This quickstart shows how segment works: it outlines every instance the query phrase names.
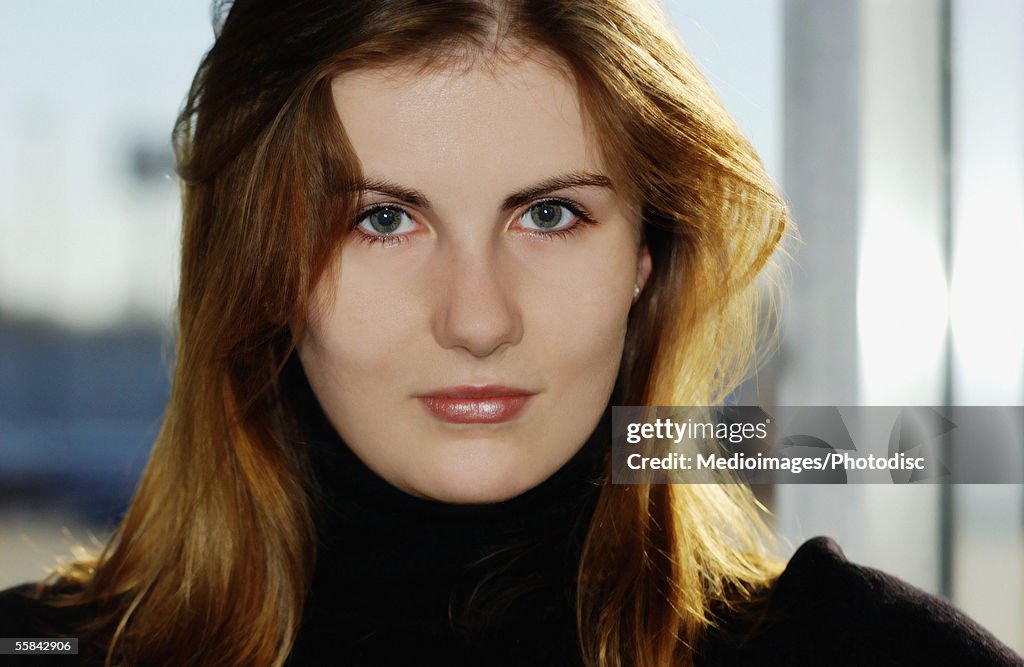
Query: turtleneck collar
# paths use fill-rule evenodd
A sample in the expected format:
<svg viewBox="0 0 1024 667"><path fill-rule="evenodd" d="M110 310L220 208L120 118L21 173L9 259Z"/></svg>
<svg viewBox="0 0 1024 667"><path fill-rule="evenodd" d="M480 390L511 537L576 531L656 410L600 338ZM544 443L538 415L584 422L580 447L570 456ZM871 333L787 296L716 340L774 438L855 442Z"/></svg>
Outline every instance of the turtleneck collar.
<svg viewBox="0 0 1024 667"><path fill-rule="evenodd" d="M514 498L491 504L451 504L412 496L396 488L368 468L341 439L324 414L297 360L290 369L293 381L285 384L307 448L317 488L313 492L318 539L317 563L302 626L293 655L309 656L318 644L336 647L330 655L343 655L356 664L396 664L415 656L408 664L426 664L424 656L459 662L472 655L504 663L513 656L534 664L573 664L579 661L575 639L575 580L582 544L600 491L603 468L610 441L610 407L586 443L564 466L539 485Z"/></svg>

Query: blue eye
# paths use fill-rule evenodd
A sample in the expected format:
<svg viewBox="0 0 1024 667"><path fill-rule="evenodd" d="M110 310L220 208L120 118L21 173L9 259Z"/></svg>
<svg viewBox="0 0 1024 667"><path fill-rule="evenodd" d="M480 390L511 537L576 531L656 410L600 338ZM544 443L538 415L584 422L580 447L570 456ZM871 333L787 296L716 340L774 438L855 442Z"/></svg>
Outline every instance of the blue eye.
<svg viewBox="0 0 1024 667"><path fill-rule="evenodd" d="M411 231L413 223L409 215L401 208L394 206L381 206L364 213L358 222L358 227L365 233L372 236L388 236Z"/></svg>
<svg viewBox="0 0 1024 667"><path fill-rule="evenodd" d="M534 229L546 231L559 231L569 227L580 214L564 203L552 200L548 200L533 205L521 216L520 221L527 229Z"/></svg>

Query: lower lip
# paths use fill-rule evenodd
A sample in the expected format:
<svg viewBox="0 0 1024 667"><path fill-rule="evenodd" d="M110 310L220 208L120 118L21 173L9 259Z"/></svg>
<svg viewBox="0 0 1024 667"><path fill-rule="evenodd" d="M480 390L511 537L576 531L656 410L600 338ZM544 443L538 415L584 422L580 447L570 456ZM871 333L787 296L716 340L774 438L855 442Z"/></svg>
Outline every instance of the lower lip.
<svg viewBox="0 0 1024 667"><path fill-rule="evenodd" d="M505 422L517 416L524 408L532 396L527 395L479 398L419 397L420 403L434 416L449 423L481 423L488 424Z"/></svg>

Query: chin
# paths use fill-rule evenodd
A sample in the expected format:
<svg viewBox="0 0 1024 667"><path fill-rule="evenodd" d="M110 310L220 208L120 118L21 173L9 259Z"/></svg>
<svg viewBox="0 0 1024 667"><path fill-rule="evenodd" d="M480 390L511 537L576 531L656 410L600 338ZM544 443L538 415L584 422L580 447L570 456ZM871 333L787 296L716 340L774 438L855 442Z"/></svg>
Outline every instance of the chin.
<svg viewBox="0 0 1024 667"><path fill-rule="evenodd" d="M511 499L538 485L542 480L531 475L517 466L509 465L508 461L495 461L477 460L473 464L447 465L428 472L429 477L413 481L410 490L416 495L442 502L457 504L489 504Z"/></svg>

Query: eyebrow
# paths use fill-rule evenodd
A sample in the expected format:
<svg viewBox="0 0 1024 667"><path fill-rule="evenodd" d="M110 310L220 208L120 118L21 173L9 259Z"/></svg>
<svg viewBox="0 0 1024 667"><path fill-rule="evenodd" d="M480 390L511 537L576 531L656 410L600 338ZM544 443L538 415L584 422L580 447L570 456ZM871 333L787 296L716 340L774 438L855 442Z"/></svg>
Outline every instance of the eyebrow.
<svg viewBox="0 0 1024 667"><path fill-rule="evenodd" d="M510 210L537 198L558 190L585 187L601 187L615 190L612 182L608 177L601 174L586 172L573 172L549 178L507 196L502 203L502 210ZM361 181L354 190L358 192L376 192L388 195L410 205L429 210L431 205L428 199L422 192L396 184L387 180L374 178Z"/></svg>

